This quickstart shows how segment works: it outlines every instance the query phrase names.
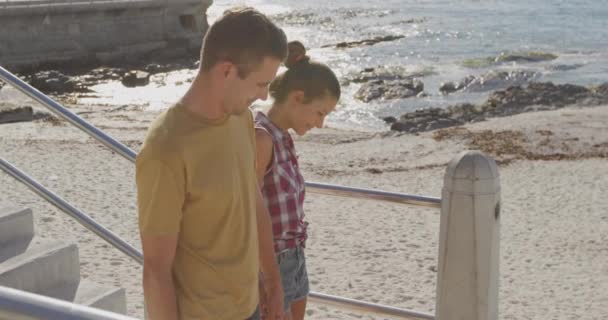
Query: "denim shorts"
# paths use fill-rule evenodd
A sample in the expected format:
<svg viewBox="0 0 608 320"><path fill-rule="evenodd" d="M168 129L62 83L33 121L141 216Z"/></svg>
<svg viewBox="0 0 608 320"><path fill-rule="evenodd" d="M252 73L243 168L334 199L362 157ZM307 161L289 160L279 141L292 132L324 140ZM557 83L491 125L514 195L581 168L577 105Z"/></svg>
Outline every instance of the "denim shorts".
<svg viewBox="0 0 608 320"><path fill-rule="evenodd" d="M285 310L288 310L291 304L296 301L306 297L309 293L309 283L306 266L304 248L300 247L296 247L284 251L277 255L277 261L280 271L282 280L282 284L284 292L284 302Z"/></svg>

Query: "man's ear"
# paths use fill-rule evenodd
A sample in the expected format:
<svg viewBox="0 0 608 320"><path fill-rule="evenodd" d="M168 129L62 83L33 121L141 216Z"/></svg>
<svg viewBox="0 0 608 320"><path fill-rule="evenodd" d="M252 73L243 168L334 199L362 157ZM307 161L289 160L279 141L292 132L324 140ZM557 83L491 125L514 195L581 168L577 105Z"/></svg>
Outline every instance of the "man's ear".
<svg viewBox="0 0 608 320"><path fill-rule="evenodd" d="M236 73L236 66L232 63L228 61L222 61L217 63L214 67L216 74L216 75L220 76L225 79Z"/></svg>

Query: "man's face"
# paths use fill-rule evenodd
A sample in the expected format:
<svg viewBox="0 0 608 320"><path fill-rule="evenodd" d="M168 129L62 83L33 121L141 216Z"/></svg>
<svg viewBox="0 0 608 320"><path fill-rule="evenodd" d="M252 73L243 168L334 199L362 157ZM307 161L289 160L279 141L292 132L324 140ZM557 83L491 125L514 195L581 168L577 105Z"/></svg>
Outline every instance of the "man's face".
<svg viewBox="0 0 608 320"><path fill-rule="evenodd" d="M228 81L227 90L225 98L225 105L226 111L230 114L239 114L245 111L256 99L266 100L268 96L268 87L270 83L275 77L281 61L272 57L266 57L258 66L243 79L239 77L236 68L230 76L230 81Z"/></svg>

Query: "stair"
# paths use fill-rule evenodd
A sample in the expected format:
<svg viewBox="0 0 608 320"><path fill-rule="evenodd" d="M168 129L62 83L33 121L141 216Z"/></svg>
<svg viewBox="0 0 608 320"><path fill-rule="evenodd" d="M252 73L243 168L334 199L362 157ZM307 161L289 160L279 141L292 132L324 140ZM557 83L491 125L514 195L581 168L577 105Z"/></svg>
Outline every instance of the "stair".
<svg viewBox="0 0 608 320"><path fill-rule="evenodd" d="M126 314L126 295L124 289L104 286L85 280L80 280L80 265L77 244L35 237L34 230L33 215L31 209L22 209L9 204L0 202L0 285L109 311Z"/></svg>

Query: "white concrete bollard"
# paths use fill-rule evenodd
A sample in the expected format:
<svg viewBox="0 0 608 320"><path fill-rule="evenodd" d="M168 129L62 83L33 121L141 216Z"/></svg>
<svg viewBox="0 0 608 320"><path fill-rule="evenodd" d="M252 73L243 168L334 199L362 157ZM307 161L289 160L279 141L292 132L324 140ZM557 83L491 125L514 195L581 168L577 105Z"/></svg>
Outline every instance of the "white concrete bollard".
<svg viewBox="0 0 608 320"><path fill-rule="evenodd" d="M468 151L461 154L451 161L445 173L441 208L438 271L436 301L436 320L498 320L499 244L500 188L498 170L494 160L477 151Z"/></svg>

